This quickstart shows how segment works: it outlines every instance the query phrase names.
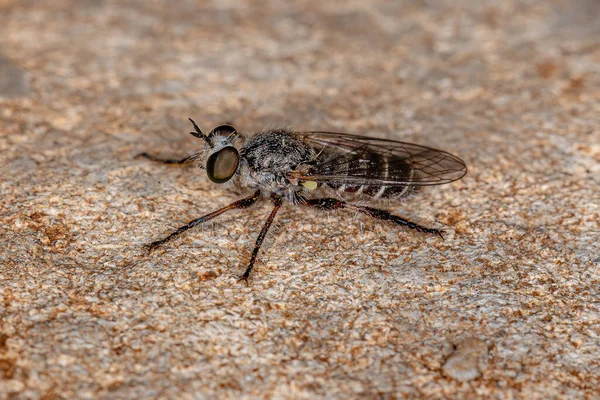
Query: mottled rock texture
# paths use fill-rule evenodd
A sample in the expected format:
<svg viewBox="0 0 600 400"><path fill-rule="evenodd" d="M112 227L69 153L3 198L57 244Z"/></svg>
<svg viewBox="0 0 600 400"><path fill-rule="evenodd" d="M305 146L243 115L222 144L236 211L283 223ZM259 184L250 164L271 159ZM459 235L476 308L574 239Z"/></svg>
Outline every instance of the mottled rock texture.
<svg viewBox="0 0 600 400"><path fill-rule="evenodd" d="M508 1L175 1L60 1L0 0L0 398L417 398L593 398L600 393L600 226L600 2L594 0ZM237 282L270 205L227 215L148 256L141 245L161 237L177 226L246 194L209 183L201 170L163 166L133 157L143 151L165 156L186 156L197 146L186 117L193 117L205 131L222 122L232 122L246 133L274 126L345 131L404 140L445 149L466 159L470 174L454 184L426 189L404 202L384 206L424 225L447 230L444 241L351 214L284 207L248 287ZM478 350L472 355L463 347L475 339ZM463 361L475 369L456 374Z"/></svg>

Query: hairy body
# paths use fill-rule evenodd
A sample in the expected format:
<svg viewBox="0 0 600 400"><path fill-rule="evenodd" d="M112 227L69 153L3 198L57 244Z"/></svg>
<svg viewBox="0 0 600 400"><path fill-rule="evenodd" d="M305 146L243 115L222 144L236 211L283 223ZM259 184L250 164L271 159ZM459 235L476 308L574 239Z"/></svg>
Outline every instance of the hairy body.
<svg viewBox="0 0 600 400"><path fill-rule="evenodd" d="M261 198L270 198L274 206L258 237L248 266L240 279L247 282L264 238L284 200L296 205L303 205L322 210L349 209L378 219L392 222L421 232L442 235L440 230L424 227L383 210L363 205L352 204L344 201L358 196L372 200L401 198L406 196L419 186L445 184L461 178L467 171L463 161L447 152L403 142L327 132L296 132L285 129L268 130L248 137L240 134L232 125L221 125L205 135L190 118L195 130L190 134L203 140L206 144L195 154L180 160L166 160L158 159L145 153L140 155L152 160L170 164L183 164L192 162L200 168L205 169L210 180L216 183L229 182L254 191L252 195L192 221L162 239L149 244L148 248L152 250L175 238L192 227L212 219L228 210L248 208ZM322 197L325 192L335 190L339 198Z"/></svg>

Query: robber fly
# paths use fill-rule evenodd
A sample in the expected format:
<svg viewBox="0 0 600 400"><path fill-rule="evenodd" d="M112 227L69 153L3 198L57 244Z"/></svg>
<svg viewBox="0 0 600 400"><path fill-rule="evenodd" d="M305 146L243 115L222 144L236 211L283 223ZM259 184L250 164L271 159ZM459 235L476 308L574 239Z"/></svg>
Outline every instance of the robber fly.
<svg viewBox="0 0 600 400"><path fill-rule="evenodd" d="M446 184L459 179L466 174L466 166L462 160L447 152L405 142L328 132L296 132L286 129L274 129L248 136L243 135L230 125L219 125L207 135L203 133L194 121L190 119L195 131L190 134L202 140L204 144L197 153L182 159L160 159L143 152L140 156L167 164L183 164L190 163L206 171L208 177L212 182L220 184L227 183L251 189L254 193L213 212L191 221L160 240L150 243L146 248L153 250L177 237L191 228L210 220L230 210L248 208L259 200L269 198L273 203L273 208L258 236L248 265L244 273L239 279L247 283L263 241L278 211L284 202L311 207L324 211L345 209L365 214L373 218L388 221L421 232L443 236L440 230L427 228L380 209L351 203L345 200L360 198L364 200L397 199L405 197L419 186Z"/></svg>

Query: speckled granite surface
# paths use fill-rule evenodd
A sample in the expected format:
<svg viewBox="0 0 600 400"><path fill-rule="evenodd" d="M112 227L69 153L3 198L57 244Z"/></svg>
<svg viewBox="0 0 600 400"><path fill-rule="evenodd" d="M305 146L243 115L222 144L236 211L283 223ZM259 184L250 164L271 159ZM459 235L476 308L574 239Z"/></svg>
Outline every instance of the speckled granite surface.
<svg viewBox="0 0 600 400"><path fill-rule="evenodd" d="M360 398L593 398L600 392L600 239L600 3L592 0L483 2L477 1L322 2L64 1L47 2L0 0L0 398ZM408 201L388 206L396 213L448 232L444 241L341 212L325 214L286 206L248 288L237 283L269 205L225 216L149 256L140 248L185 222L243 195L213 185L198 170L157 165L133 157L143 150L166 156L187 156L197 143L188 133L187 117L194 117L205 130L227 120L247 132L277 125L346 131L405 140L445 149L466 159L470 174L455 184L427 189Z"/></svg>

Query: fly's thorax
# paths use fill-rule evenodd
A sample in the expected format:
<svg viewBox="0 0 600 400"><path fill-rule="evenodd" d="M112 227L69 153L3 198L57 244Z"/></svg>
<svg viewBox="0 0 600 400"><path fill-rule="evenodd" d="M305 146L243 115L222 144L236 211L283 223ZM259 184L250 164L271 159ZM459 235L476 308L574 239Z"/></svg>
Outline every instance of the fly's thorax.
<svg viewBox="0 0 600 400"><path fill-rule="evenodd" d="M307 162L314 155L314 150L305 144L297 134L284 129L277 129L259 133L249 138L244 147L240 150L241 160L241 184L247 186L256 187L266 191L283 194L296 186L288 180L289 172L293 170L300 164Z"/></svg>
<svg viewBox="0 0 600 400"><path fill-rule="evenodd" d="M283 129L277 129L259 133L249 138L244 146L241 150L241 154L248 162L249 167L257 171L267 171L275 173L286 172L292 169L296 166L310 159L313 153L313 149L305 144L299 136L291 131Z"/></svg>
<svg viewBox="0 0 600 400"><path fill-rule="evenodd" d="M286 198L290 198L290 192L297 191L297 186L292 184L281 174L263 170L257 170L250 167L248 161L241 157L240 162L239 172L232 180L240 187L256 189L260 189L264 194L275 194Z"/></svg>

